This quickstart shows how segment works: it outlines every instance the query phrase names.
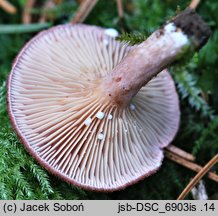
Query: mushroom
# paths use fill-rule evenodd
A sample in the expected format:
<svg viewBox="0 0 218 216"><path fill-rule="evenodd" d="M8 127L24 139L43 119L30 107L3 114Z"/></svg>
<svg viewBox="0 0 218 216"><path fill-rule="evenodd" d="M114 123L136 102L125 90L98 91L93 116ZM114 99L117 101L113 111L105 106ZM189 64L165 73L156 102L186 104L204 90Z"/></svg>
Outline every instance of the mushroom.
<svg viewBox="0 0 218 216"><path fill-rule="evenodd" d="M197 32L187 32L187 24L190 28L190 24L187 20L185 27L180 21L182 16L187 16L187 10L169 23L152 34L146 41L135 47L116 41L113 36L108 35L108 30L103 28L81 24L77 25L67 24L54 27L40 33L26 44L17 57L13 65L8 81L8 109L11 122L24 145L31 154L41 165L54 174L75 185L87 189L101 191L113 191L122 189L155 172L161 165L163 158L163 150L173 139L178 129L180 114L178 97L174 83L169 73L165 68L183 54L191 47L197 49L204 44L209 36L209 29L193 11L188 10L189 21L194 19L201 24L196 25Z"/></svg>

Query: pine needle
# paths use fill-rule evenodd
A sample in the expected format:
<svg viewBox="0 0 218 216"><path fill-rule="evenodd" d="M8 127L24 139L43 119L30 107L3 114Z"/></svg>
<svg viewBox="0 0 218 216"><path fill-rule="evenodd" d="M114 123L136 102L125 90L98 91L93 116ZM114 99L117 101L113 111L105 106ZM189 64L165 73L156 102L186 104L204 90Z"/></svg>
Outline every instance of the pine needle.
<svg viewBox="0 0 218 216"><path fill-rule="evenodd" d="M98 0L83 0L78 10L73 18L70 22L74 24L77 23L82 23L90 13L96 4L97 4Z"/></svg>
<svg viewBox="0 0 218 216"><path fill-rule="evenodd" d="M15 14L17 11L16 7L6 0L0 0L0 7L2 8L7 12L11 14Z"/></svg>
<svg viewBox="0 0 218 216"><path fill-rule="evenodd" d="M37 23L35 24L12 24L4 25L0 25L0 34L18 34L25 33L36 32L49 27L51 26L51 23Z"/></svg>
<svg viewBox="0 0 218 216"><path fill-rule="evenodd" d="M189 8L194 9L196 9L198 6L200 2L200 0L192 0L189 6Z"/></svg>
<svg viewBox="0 0 218 216"><path fill-rule="evenodd" d="M218 161L218 154L214 156L199 172L189 183L179 196L177 199L178 200L183 200L191 190L203 177Z"/></svg>

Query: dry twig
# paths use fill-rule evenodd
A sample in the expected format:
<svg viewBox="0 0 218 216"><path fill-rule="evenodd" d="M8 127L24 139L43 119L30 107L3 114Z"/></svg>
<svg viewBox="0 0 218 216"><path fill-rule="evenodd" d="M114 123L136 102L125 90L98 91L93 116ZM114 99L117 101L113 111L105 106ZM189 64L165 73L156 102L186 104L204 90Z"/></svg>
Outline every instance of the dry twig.
<svg viewBox="0 0 218 216"><path fill-rule="evenodd" d="M190 191L202 178L218 161L218 154L217 154L199 171L197 175L193 178L182 192L177 199L177 200L181 200L185 198L186 196Z"/></svg>
<svg viewBox="0 0 218 216"><path fill-rule="evenodd" d="M187 152L186 152L183 150L173 145L170 145L166 147L166 150L170 151L168 152L174 153L179 156L185 159L190 161L194 161L195 159L195 157L191 154Z"/></svg>
<svg viewBox="0 0 218 216"><path fill-rule="evenodd" d="M196 172L198 172L202 170L202 167L199 165L184 159L184 158L181 157L177 155L166 150L165 152L165 156L169 159L187 168ZM218 182L218 175L212 172L208 172L208 173L207 177L212 180L216 182Z"/></svg>
<svg viewBox="0 0 218 216"><path fill-rule="evenodd" d="M116 0L118 13L120 19L122 19L124 15L123 8L122 0Z"/></svg>
<svg viewBox="0 0 218 216"><path fill-rule="evenodd" d="M14 7L16 6L14 6L9 2L6 0L0 0L0 7L6 11L7 12L11 14L12 14L16 13L17 9Z"/></svg>
<svg viewBox="0 0 218 216"><path fill-rule="evenodd" d="M62 0L54 0L54 3L57 4L61 4L62 2Z"/></svg>
<svg viewBox="0 0 218 216"><path fill-rule="evenodd" d="M189 6L189 8L194 9L196 9L200 2L200 0L192 0Z"/></svg>
<svg viewBox="0 0 218 216"><path fill-rule="evenodd" d="M98 0L84 0L79 7L79 8L76 13L72 20L71 19L71 23L73 23L74 24L83 22L89 14L96 4Z"/></svg>
<svg viewBox="0 0 218 216"><path fill-rule="evenodd" d="M35 3L35 0L27 0L24 8L22 17L22 21L24 24L28 24L31 23L31 13L30 15L31 10L33 7Z"/></svg>

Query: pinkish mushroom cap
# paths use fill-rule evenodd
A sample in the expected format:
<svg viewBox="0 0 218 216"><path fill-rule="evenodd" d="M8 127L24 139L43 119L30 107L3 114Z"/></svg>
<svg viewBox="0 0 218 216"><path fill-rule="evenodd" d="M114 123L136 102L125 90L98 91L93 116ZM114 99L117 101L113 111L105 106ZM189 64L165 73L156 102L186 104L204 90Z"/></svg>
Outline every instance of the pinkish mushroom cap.
<svg viewBox="0 0 218 216"><path fill-rule="evenodd" d="M54 174L73 184L86 189L101 191L113 191L124 188L153 173L160 167L163 157L163 147L167 146L173 139L178 129L180 112L178 98L173 81L167 70L162 71L137 93L135 97L125 106L120 106L104 97L99 89L99 83L128 53L132 48L108 35L104 28L84 25L62 25L42 32L35 37L24 47L15 60L8 82L8 106L10 118L15 129L26 148L41 165Z"/></svg>

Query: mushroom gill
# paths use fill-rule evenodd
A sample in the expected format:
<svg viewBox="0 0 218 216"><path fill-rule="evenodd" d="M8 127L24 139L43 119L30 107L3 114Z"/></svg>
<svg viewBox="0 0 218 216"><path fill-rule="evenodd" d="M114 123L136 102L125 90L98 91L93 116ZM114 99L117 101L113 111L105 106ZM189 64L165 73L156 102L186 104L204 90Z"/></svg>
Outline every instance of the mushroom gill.
<svg viewBox="0 0 218 216"><path fill-rule="evenodd" d="M161 164L163 156L162 148L171 142L178 128L179 120L179 110L178 99L173 80L166 69L160 73L145 86L137 94L126 107L121 107L103 97L98 87L103 77L113 69L128 53L132 48L107 35L105 29L93 26L68 24L55 27L40 33L25 46L15 60L8 82L8 97L10 118L19 136L27 149L36 159L39 163L54 174L71 183L86 189L102 191L112 191L121 189L156 171Z"/></svg>

